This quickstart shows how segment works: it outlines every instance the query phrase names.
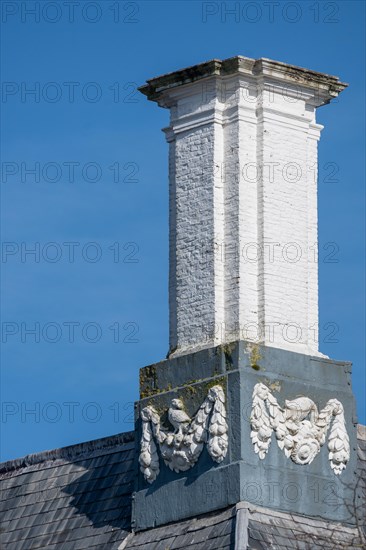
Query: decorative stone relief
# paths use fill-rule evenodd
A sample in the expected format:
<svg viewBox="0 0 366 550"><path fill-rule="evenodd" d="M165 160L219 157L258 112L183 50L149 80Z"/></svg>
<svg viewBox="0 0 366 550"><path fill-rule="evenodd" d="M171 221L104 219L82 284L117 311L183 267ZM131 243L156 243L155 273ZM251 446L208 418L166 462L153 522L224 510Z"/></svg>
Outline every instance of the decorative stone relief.
<svg viewBox="0 0 366 550"><path fill-rule="evenodd" d="M251 437L255 452L258 453L260 459L264 459L269 449L272 434L274 430L278 445L288 458L301 465L310 464L318 453L325 442L328 429L332 425L328 439L328 448L330 465L335 474L339 475L345 468L350 456L349 438L346 430L343 405L336 399L330 399L320 413L314 402L306 397L301 397L291 401L286 400L284 409L280 406L268 387L261 383L254 386L251 419Z"/></svg>
<svg viewBox="0 0 366 550"><path fill-rule="evenodd" d="M183 472L193 467L199 458L205 444L212 459L216 462L221 463L227 454L228 442L228 426L226 420L225 397L222 387L218 385L210 388L207 396L195 416L191 419L184 410L183 402L179 399L173 399L168 412L169 421L175 429L174 433L162 426L160 417L156 410L150 405L141 410L142 426L142 432L140 454L139 458L140 468L146 480L151 484L159 474L159 460L157 444L165 464L172 470L176 472Z"/></svg>

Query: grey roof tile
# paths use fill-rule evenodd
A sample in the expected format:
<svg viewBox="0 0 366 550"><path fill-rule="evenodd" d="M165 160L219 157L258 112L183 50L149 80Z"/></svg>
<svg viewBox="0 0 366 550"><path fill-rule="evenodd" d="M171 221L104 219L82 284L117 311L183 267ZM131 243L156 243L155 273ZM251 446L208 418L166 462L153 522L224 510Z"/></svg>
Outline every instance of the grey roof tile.
<svg viewBox="0 0 366 550"><path fill-rule="evenodd" d="M358 530L335 523L333 524L325 521L278 512L271 510L252 507L249 517L249 550L265 548L271 548L279 550L315 550L317 547L332 550L341 550L352 548L352 545L358 543L358 548L362 548L366 545L362 541Z"/></svg>
<svg viewBox="0 0 366 550"><path fill-rule="evenodd" d="M0 465L0 495L1 541L5 550L118 550L122 541L128 536L125 549L148 550L233 550L235 543L235 507L178 522L135 534L131 534L131 497L135 475L134 470L135 450L134 433L128 433L27 457ZM251 507L249 515L249 550L315 550L319 548L356 550L357 538L354 531L309 518L297 517L272 510ZM366 475L366 436L365 430L360 434L359 471ZM334 531L337 538L336 546L329 533Z"/></svg>
<svg viewBox="0 0 366 550"><path fill-rule="evenodd" d="M134 434L128 433L66 448L34 455L0 465L1 500L0 505L2 525L1 541L5 550L40 550L44 548L48 550L72 550L76 548L118 548L120 543L130 530L131 512L131 493L133 481L133 464Z"/></svg>

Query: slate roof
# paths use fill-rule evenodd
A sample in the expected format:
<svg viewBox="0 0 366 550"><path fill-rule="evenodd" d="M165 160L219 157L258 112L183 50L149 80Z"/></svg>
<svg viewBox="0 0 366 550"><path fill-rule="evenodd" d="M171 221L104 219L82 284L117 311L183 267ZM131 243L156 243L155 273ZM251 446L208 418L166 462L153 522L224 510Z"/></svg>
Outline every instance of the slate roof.
<svg viewBox="0 0 366 550"><path fill-rule="evenodd" d="M121 546L119 550L127 550L131 549L140 550L182 550L188 548L192 550L230 550L234 548L235 542L235 506L229 509L174 523L130 535Z"/></svg>
<svg viewBox="0 0 366 550"><path fill-rule="evenodd" d="M356 528L348 528L343 525L280 512L244 503L239 504L225 510L138 533L129 535L121 545L119 550L175 550L188 548L194 550L318 550L322 548L329 550L359 550L366 547L366 538L362 542L360 530Z"/></svg>
<svg viewBox="0 0 366 550"><path fill-rule="evenodd" d="M122 434L47 452L37 454L0 464L0 541L2 550L81 550L85 548L107 550L176 550L188 548L195 550L263 550L267 549L286 550L315 550L319 548L338 550L366 548L366 544L360 529L352 529L341 525L263 508L246 503L240 503L228 509L133 534L131 527L131 505L134 480L134 460L135 444L133 431ZM364 492L366 489L366 427L359 427L359 466Z"/></svg>
<svg viewBox="0 0 366 550"><path fill-rule="evenodd" d="M329 522L316 520L306 517L256 507L250 508L248 526L248 543L247 550L265 550L269 548L285 550L316 550L320 549L335 550L360 550L360 548L366 548L365 544L366 540L362 541L362 534L359 528L348 528L343 525Z"/></svg>
<svg viewBox="0 0 366 550"><path fill-rule="evenodd" d="M127 536L131 526L131 496L133 483L134 433L131 432L56 450L32 455L0 465L0 541L2 550L31 550L35 549L60 550L80 550L86 548L99 548L117 549L122 540Z"/></svg>

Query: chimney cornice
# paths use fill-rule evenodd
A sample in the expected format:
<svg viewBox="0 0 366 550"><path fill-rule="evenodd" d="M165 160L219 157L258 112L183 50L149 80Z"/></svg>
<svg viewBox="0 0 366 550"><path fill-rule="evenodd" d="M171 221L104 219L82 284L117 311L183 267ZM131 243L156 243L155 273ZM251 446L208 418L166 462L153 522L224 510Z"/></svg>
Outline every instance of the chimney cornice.
<svg viewBox="0 0 366 550"><path fill-rule="evenodd" d="M176 88L215 76L223 77L232 75L236 73L247 75L255 78L266 77L290 85L301 86L321 92L322 100L321 105L327 104L349 85L340 81L339 77L280 62L265 58L253 59L242 56L236 56L223 60L215 59L147 80L146 84L139 87L139 91L145 95L149 100L159 102L162 96Z"/></svg>

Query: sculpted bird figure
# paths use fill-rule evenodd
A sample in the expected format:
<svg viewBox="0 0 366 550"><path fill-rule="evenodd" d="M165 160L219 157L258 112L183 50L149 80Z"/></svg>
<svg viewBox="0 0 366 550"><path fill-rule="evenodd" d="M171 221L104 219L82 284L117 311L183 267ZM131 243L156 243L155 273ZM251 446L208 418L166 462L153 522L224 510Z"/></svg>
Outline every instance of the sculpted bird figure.
<svg viewBox="0 0 366 550"><path fill-rule="evenodd" d="M183 429L187 427L187 425L191 422L190 418L184 410L183 402L179 399L172 399L171 406L168 411L168 417L170 422L175 429L175 433L182 434Z"/></svg>

